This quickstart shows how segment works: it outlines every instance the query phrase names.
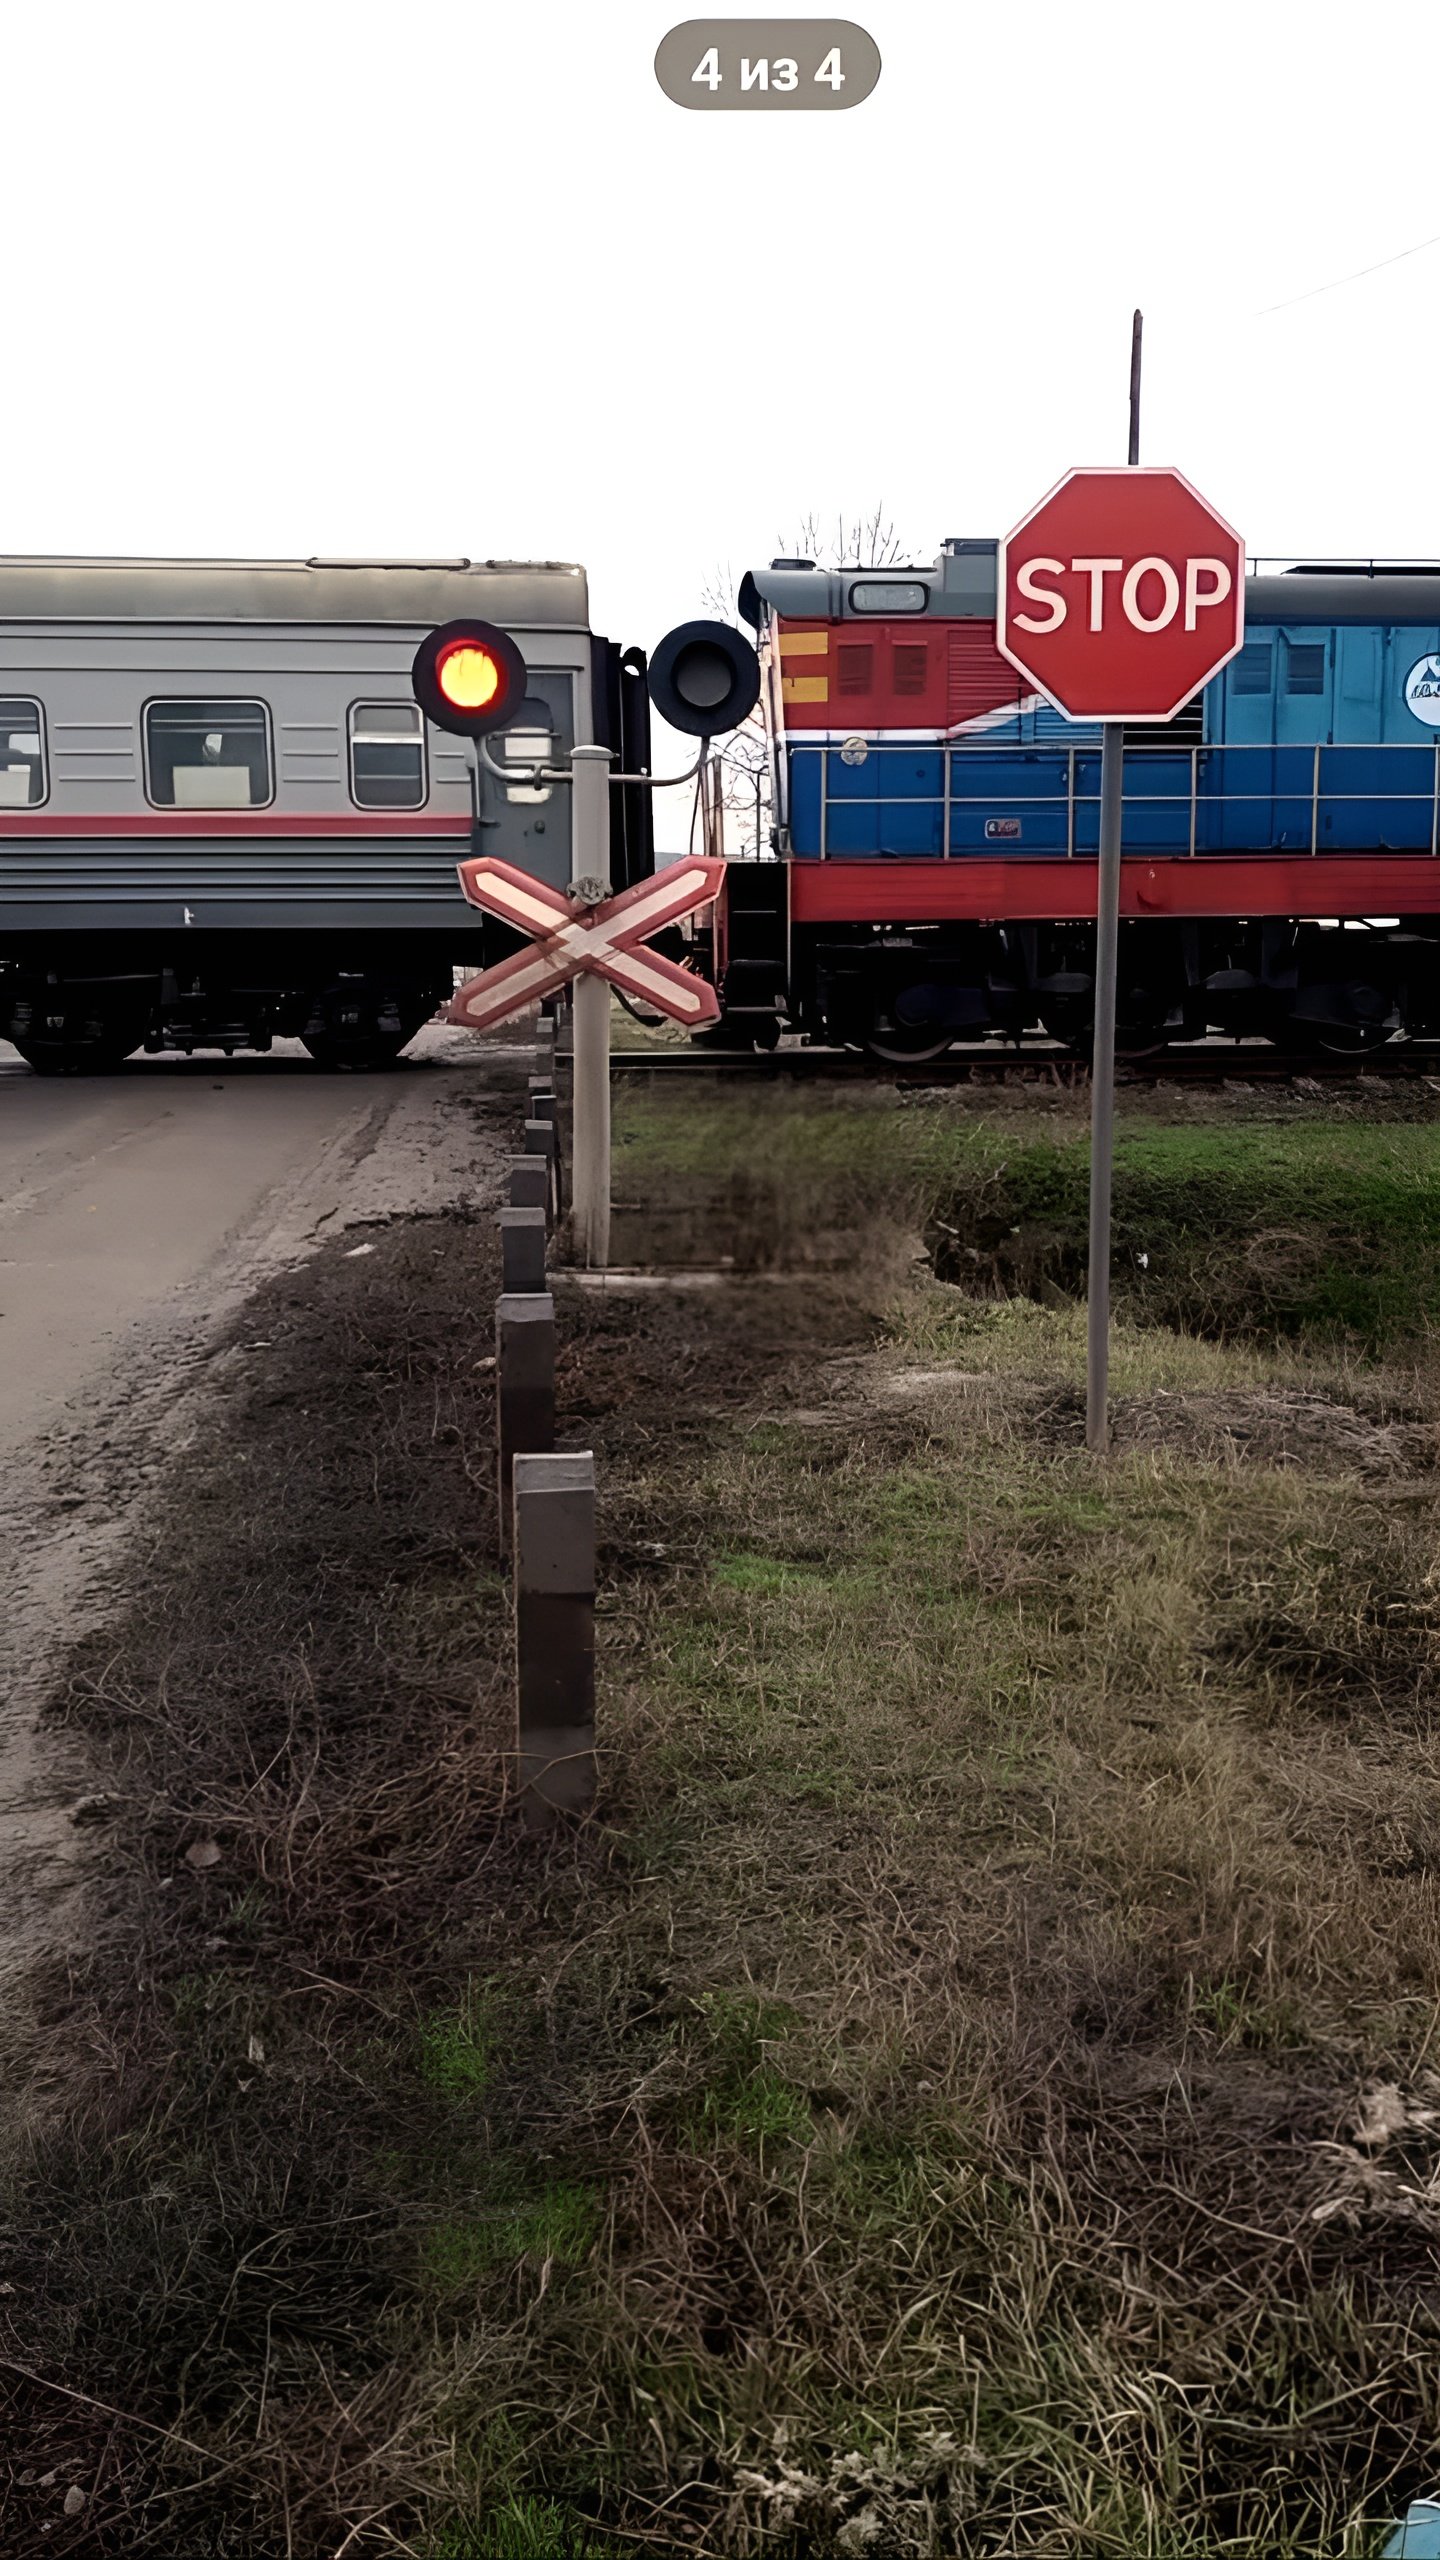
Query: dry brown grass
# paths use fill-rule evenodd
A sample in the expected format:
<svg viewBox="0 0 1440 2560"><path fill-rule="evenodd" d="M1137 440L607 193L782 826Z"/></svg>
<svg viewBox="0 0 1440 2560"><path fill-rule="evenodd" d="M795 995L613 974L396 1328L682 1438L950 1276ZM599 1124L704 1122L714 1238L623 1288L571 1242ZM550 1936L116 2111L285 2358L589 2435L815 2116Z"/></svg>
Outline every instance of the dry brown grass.
<svg viewBox="0 0 1440 2560"><path fill-rule="evenodd" d="M10 2394L6 2549L232 2555L408 2552L462 2560L557 2560L603 2552L1094 2556L1358 2552L1436 2451L1437 1732L1428 1382L1336 1358L1127 1333L1119 1347L1121 1453L1100 1479L1075 1440L1075 1320L914 1285L888 1321L839 1282L766 1283L682 1296L566 1296L563 1398L572 1440L598 1446L604 1479L604 1797L595 1823L547 1851L523 1840L505 1815L505 1594L491 1566L486 1228L446 1219L381 1232L368 1259L328 1257L258 1301L210 1438L190 1452L116 1626L75 1664L61 1705L105 1756L121 1851L102 1948L54 2002L77 2097L16 2188L3 2261ZM73 2525L55 2503L70 2476L92 2491Z"/></svg>

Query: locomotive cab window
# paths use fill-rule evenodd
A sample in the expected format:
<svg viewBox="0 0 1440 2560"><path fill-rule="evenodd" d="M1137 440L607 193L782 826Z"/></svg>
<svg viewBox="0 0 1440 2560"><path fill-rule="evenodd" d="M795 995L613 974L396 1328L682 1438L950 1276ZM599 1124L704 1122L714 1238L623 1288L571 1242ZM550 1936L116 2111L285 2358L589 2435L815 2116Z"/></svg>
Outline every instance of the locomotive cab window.
<svg viewBox="0 0 1440 2560"><path fill-rule="evenodd" d="M30 699L0 698L0 808L30 808L42 802L46 795L43 719L39 702Z"/></svg>
<svg viewBox="0 0 1440 2560"><path fill-rule="evenodd" d="M370 702L351 705L348 717L351 795L358 807L414 809L423 806L427 796L423 718L417 705L400 702Z"/></svg>
<svg viewBox="0 0 1440 2560"><path fill-rule="evenodd" d="M150 702L144 712L145 755L148 796L153 805L185 809L254 808L268 804L273 795L268 716L263 702L184 699Z"/></svg>

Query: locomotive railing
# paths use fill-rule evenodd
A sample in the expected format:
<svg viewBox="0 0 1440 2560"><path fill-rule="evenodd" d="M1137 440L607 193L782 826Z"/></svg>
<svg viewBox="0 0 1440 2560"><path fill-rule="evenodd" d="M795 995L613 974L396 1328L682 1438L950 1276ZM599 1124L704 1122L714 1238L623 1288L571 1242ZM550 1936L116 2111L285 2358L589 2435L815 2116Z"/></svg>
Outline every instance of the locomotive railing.
<svg viewBox="0 0 1440 2560"><path fill-rule="evenodd" d="M1440 855L1440 741L1429 744L1219 744L1178 747L1156 742L1127 747L1124 760L1124 850L1190 856L1258 848L1314 855L1371 848ZM1100 744L848 740L844 746L790 740L792 834L797 813L815 809L805 768L818 765L819 857L869 853L963 859L1010 849L1075 859L1097 851L1100 795ZM878 813L884 810L889 832L909 842L882 844ZM940 759L940 790L921 788Z"/></svg>

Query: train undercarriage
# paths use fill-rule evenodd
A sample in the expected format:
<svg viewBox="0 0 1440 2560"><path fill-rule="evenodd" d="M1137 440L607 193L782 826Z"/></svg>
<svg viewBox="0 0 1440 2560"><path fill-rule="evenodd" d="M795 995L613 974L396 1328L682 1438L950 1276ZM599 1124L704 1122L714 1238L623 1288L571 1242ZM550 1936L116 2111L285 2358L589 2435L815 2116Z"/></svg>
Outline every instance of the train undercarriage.
<svg viewBox="0 0 1440 2560"><path fill-rule="evenodd" d="M862 1048L886 1060L924 1060L961 1041L1012 1040L1040 1031L1083 1056L1093 1032L1095 928L1092 922L984 923L962 919L908 926L845 922L786 926L783 865L731 871L724 929L715 953L724 1020L713 1037L725 1045L771 1045L783 1026L816 1042ZM1134 1056L1179 1040L1264 1038L1289 1048L1361 1055L1398 1037L1440 1034L1440 916L1370 920L1126 918L1119 928L1117 1043Z"/></svg>
<svg viewBox="0 0 1440 2560"><path fill-rule="evenodd" d="M391 1064L452 991L451 947L381 951L366 938L344 945L330 937L192 936L174 950L139 940L126 950L117 936L17 948L0 968L0 1031L38 1073L56 1075L105 1072L135 1053L268 1051L278 1038L299 1038L318 1064L334 1068L373 1068Z"/></svg>

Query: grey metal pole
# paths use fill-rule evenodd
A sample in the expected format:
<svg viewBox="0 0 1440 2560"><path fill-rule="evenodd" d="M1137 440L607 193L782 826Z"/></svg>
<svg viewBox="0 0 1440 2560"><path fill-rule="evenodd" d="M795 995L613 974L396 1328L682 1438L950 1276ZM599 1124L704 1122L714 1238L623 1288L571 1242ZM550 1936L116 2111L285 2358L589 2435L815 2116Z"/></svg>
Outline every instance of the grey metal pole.
<svg viewBox="0 0 1440 2560"><path fill-rule="evenodd" d="M576 1250L587 1268L606 1268L609 1255L611 1199L610 1064L610 992L608 980L584 970L573 982L573 1163L571 1177ZM584 883L583 896L597 903L610 891L609 777L610 751L596 745L573 749L573 860L576 883Z"/></svg>
<svg viewBox="0 0 1440 2560"><path fill-rule="evenodd" d="M1101 794L1097 881L1097 925L1092 1070L1092 1109L1087 1290L1087 1448L1103 1455L1109 1447L1108 1395L1115 1056L1119 902L1123 819L1123 726L1109 721L1102 728ZM1127 464L1134 468L1139 460L1143 314L1136 308L1132 320Z"/></svg>
<svg viewBox="0 0 1440 2560"><path fill-rule="evenodd" d="M1123 726L1107 721L1102 730L1100 826L1097 889L1097 931L1092 1076L1092 1106L1087 1297L1088 1314L1086 1440L1090 1450L1105 1453L1109 1442L1108 1394L1111 1222L1118 930L1123 804Z"/></svg>

